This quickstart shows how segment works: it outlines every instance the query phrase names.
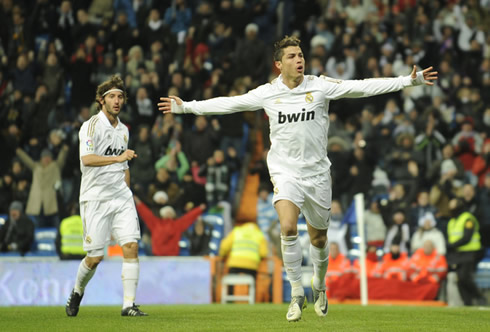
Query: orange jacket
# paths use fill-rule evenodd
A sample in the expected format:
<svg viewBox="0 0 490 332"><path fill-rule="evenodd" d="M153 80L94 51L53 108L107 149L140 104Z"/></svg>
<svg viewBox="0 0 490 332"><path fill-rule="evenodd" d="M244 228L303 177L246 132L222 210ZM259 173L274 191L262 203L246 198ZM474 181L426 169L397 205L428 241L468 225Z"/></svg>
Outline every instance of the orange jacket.
<svg viewBox="0 0 490 332"><path fill-rule="evenodd" d="M335 259L330 256L329 257L329 263L326 276L327 282L331 282L336 280L340 277L346 273L352 272L351 271L351 265L350 260L345 257L344 255L339 253L337 257Z"/></svg>
<svg viewBox="0 0 490 332"><path fill-rule="evenodd" d="M366 269L367 277L380 277L382 276L381 269L381 262L379 261L374 261L367 259L366 260ZM355 259L353 263L353 271L359 278L360 272L360 266L359 259Z"/></svg>
<svg viewBox="0 0 490 332"><path fill-rule="evenodd" d="M400 256L397 260L393 259L391 253L386 253L383 257L380 267L381 273L383 278L388 279L395 279L403 281L407 280L407 274L409 267L409 261L407 253L400 253Z"/></svg>
<svg viewBox="0 0 490 332"><path fill-rule="evenodd" d="M444 279L447 273L447 265L446 258L442 255L438 254L435 249L430 255L425 255L423 248L420 248L413 254L410 260L410 280L417 282L430 282L437 283L441 280Z"/></svg>

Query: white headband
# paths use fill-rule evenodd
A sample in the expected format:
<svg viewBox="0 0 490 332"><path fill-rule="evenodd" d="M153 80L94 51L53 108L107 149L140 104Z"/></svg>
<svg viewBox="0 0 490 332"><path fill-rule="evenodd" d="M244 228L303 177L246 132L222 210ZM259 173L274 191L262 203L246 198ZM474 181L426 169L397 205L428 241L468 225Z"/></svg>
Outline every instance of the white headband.
<svg viewBox="0 0 490 332"><path fill-rule="evenodd" d="M114 88L115 89L111 89L105 92L102 96L103 97L108 94L112 92L119 92L124 93L124 91L120 89Z"/></svg>

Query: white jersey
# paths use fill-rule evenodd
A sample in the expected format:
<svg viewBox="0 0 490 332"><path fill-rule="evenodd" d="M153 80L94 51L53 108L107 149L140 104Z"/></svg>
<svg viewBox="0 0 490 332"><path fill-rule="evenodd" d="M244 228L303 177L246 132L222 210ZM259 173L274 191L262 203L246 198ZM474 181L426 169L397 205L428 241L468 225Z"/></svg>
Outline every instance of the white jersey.
<svg viewBox="0 0 490 332"><path fill-rule="evenodd" d="M127 197L131 197L132 194L125 181L125 170L128 169L128 162L118 163L98 167L84 166L81 160L82 156L93 154L101 156L117 156L127 151L129 134L128 128L118 120L116 128L113 127L104 113L101 110L98 114L93 116L82 124L79 132L80 156L80 164L82 175L80 193L80 202L87 201L112 199L116 197L122 198Z"/></svg>
<svg viewBox="0 0 490 332"><path fill-rule="evenodd" d="M267 160L271 176L282 174L287 174L296 177L305 177L314 176L327 171L331 164L327 156L329 118L328 111L330 100L345 98L355 98L371 96L400 90L405 87L423 84L423 74L419 72L415 80L408 76L392 78L386 78L359 80L338 80L323 76L316 76L306 75L302 83L294 89L289 89L282 81L282 74L271 82L260 86L244 95L229 97L220 97L202 101L184 102L183 107L176 107L176 112L192 113L200 115L223 114L264 109L269 118L270 124L270 135L271 145Z"/></svg>

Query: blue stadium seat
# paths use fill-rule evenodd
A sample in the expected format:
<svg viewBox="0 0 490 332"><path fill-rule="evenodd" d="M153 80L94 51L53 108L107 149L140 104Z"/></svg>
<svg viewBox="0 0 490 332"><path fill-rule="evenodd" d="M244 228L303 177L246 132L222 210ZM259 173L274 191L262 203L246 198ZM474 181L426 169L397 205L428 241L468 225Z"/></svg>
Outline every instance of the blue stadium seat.
<svg viewBox="0 0 490 332"><path fill-rule="evenodd" d="M220 243L224 236L224 222L223 218L219 215L213 214L207 214L203 216L203 221L213 226L212 234L210 242L210 250L211 248L210 255L218 255L219 251Z"/></svg>
<svg viewBox="0 0 490 332"><path fill-rule="evenodd" d="M35 230L33 250L32 252L26 254L26 256L57 256L55 241L57 233L57 229L50 227L48 228L39 228Z"/></svg>
<svg viewBox="0 0 490 332"><path fill-rule="evenodd" d="M486 289L486 290L490 289L490 257L486 257L481 261L479 262L475 276L475 281L477 285L480 289Z"/></svg>

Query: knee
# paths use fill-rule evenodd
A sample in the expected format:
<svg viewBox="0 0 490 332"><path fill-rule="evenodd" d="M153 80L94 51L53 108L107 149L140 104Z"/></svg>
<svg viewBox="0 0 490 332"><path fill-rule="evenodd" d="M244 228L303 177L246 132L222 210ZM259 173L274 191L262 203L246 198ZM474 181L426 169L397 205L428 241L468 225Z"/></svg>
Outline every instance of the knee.
<svg viewBox="0 0 490 332"><path fill-rule="evenodd" d="M312 245L318 248L324 248L327 242L327 235L320 234L310 239Z"/></svg>
<svg viewBox="0 0 490 332"><path fill-rule="evenodd" d="M85 259L85 264L86 264L88 268L92 270L96 268L103 259L104 256L91 257L87 256Z"/></svg>
<svg viewBox="0 0 490 332"><path fill-rule="evenodd" d="M138 256L138 243L136 242L129 242L131 243L127 243L122 246L124 258L137 258Z"/></svg>

